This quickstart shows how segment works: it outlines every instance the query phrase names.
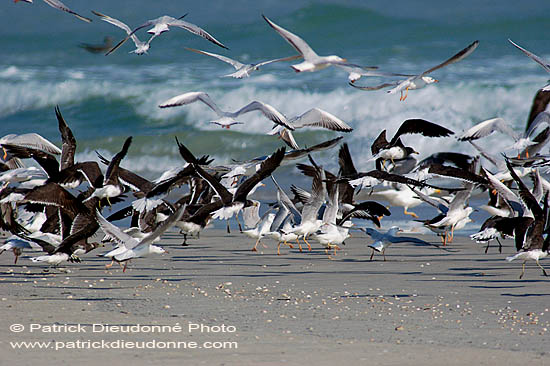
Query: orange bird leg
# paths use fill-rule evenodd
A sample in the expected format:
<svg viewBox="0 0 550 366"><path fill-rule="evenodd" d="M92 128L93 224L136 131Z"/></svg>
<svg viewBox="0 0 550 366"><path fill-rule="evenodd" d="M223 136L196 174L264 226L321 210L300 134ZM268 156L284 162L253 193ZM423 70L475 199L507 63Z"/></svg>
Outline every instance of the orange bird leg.
<svg viewBox="0 0 550 366"><path fill-rule="evenodd" d="M303 241L307 244L309 252L310 250L311 252L312 248L310 244L306 239L306 236L304 236Z"/></svg>
<svg viewBox="0 0 550 366"><path fill-rule="evenodd" d="M296 238L297 243L299 247L299 251L302 252L302 248L300 242L299 243L299 238Z"/></svg>

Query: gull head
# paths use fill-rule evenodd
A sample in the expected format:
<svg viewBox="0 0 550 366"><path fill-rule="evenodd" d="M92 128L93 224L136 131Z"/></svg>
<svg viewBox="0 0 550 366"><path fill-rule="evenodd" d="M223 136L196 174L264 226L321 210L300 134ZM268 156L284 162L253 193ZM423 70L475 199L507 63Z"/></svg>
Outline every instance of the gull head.
<svg viewBox="0 0 550 366"><path fill-rule="evenodd" d="M348 76L348 81L352 83L354 83L362 77L362 75L358 73L354 72L350 72Z"/></svg>
<svg viewBox="0 0 550 366"><path fill-rule="evenodd" d="M348 220L341 224L342 227L348 229L354 226L355 224L353 223L349 220Z"/></svg>
<svg viewBox="0 0 550 366"><path fill-rule="evenodd" d="M465 208L466 216L467 218L474 210L474 208L473 208L469 206Z"/></svg>
<svg viewBox="0 0 550 366"><path fill-rule="evenodd" d="M391 236L395 236L398 232L399 233L404 231L397 226L393 226L388 230L388 234L393 235Z"/></svg>
<svg viewBox="0 0 550 366"><path fill-rule="evenodd" d="M423 76L422 79L426 84L430 84L438 82L438 80L433 78L429 76Z"/></svg>
<svg viewBox="0 0 550 366"><path fill-rule="evenodd" d="M155 245L151 245L150 248L151 253L158 254L162 254L167 253L167 251L161 247Z"/></svg>
<svg viewBox="0 0 550 366"><path fill-rule="evenodd" d="M342 58L336 55L329 55L331 56L327 56L326 59L329 63L345 63L348 61L344 58Z"/></svg>
<svg viewBox="0 0 550 366"><path fill-rule="evenodd" d="M243 122L239 122L229 118L223 117L222 118L210 122L210 123L218 125L222 127L223 128L230 129L230 125L231 126L238 124L243 124Z"/></svg>
<svg viewBox="0 0 550 366"><path fill-rule="evenodd" d="M419 152L418 152L411 147L405 147L405 151L407 154L408 155L415 154L419 154Z"/></svg>

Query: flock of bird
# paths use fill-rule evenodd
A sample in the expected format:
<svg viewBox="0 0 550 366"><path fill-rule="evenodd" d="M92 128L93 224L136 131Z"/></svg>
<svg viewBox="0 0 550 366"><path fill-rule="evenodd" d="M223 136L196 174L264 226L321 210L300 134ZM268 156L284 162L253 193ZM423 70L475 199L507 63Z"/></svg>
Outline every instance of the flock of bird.
<svg viewBox="0 0 550 366"><path fill-rule="evenodd" d="M518 135L502 117L486 120L461 133L457 138L479 150L478 157L449 151L438 152L420 161L415 158L416 149L403 143L403 135L421 135L432 138L449 138L454 132L438 124L418 118L405 120L389 142L384 129L371 145L373 169L363 173L356 169L347 143L342 143L343 136L302 149L291 134L296 128L319 127L341 132L352 132L352 127L330 113L315 107L291 119L265 102L253 101L234 112L223 111L205 92L187 92L160 103L159 108L177 107L200 101L210 108L218 117L209 121L228 129L245 113L258 111L275 126L268 134L279 136L289 148L281 147L270 155L230 164L217 164L207 155L196 155L176 138L182 164L151 181L120 165L132 147L132 136L126 139L120 151L110 158L98 155L99 161L75 161L77 141L59 107L55 108L61 140L61 148L36 133L10 134L0 138L0 230L12 234L0 248L0 252L13 251L16 263L23 250L42 251L47 254L33 257L31 261L57 265L65 261L79 262L81 255L112 242L116 247L100 255L124 266L124 270L131 259L166 252L157 243L167 229L176 226L184 238L182 245L187 245L188 236L198 238L213 220L226 220L229 233L229 221L235 217L241 232L255 241L252 251L266 238L275 240L278 254L282 245L312 250L311 240L318 242L331 259L350 236L350 230L360 230L373 239L371 261L376 251L384 255L391 243L408 242L447 250L456 232L471 222L470 215L475 209L468 204L472 193L489 195L489 203L479 207L492 215L471 238L489 248L491 241L496 240L502 252L500 238L514 237L517 253L506 260L523 260L522 278L527 260L533 260L546 273L539 260L547 256L550 244L550 224L548 218L548 194L550 184L539 172L550 164L550 156L540 153L550 140L550 114L546 111L550 95L547 85L537 92L525 132ZM436 82L429 74L469 56L480 45L477 40L447 60L417 75L382 72L377 67L356 65L339 56L320 56L301 38L263 16L268 25L292 46L299 54L253 64L245 64L219 54L193 49L188 50L231 64L236 71L225 76L243 78L269 63L304 59L290 67L297 72L314 72L334 65L345 71L352 86L364 90L389 88L388 93L400 93L402 102L407 98L408 92ZM114 46L110 40L107 47L82 45L92 52L112 53L130 39L135 43L135 54L147 54L153 40L172 27L182 28L201 37L222 48L228 48L203 29L180 18L165 16L147 21L133 29L118 19L93 11L100 19L124 30L127 36ZM404 209L404 214L419 218L409 210L421 204L431 205L440 212L435 217L418 221L441 238L441 245L398 235L402 230L395 226L383 233L359 224L359 220L366 220L378 227L390 211L379 200ZM275 180L279 166L293 164L312 182L307 189L292 185L287 192ZM480 145L479 140L497 131L512 138L509 155L493 156ZM315 152L338 148L338 172L330 172L314 161ZM273 181L277 201L262 204L250 197L268 179ZM357 79L370 76L398 79L375 86L356 86ZM92 21L74 12L58 0L44 0L48 5L69 13L86 22ZM550 72L550 64L511 41L513 45ZM119 203L121 209L104 218L103 208ZM150 37L145 43L139 40L136 33L147 26ZM112 223L130 217L130 227L124 230ZM106 235L101 242L90 242L100 229ZM533 181L530 189L524 181L527 175ZM23 161L29 159L35 160L29 167Z"/></svg>

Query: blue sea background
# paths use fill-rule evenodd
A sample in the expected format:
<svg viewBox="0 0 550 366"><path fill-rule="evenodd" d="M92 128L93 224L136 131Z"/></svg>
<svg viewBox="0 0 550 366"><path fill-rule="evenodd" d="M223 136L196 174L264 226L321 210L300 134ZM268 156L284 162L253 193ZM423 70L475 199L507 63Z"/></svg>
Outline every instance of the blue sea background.
<svg viewBox="0 0 550 366"><path fill-rule="evenodd" d="M372 170L372 163L367 163L373 139L385 128L391 136L406 118L422 118L441 124L457 132L488 118L503 117L519 131L524 128L533 96L547 82L548 74L508 42L508 37L544 58L550 59L548 32L549 1L354 1L162 1L124 0L64 1L75 11L94 20L90 25L36 0L34 4L6 2L0 8L0 134L37 132L55 143L61 142L53 109L58 104L78 140L78 160L97 159L95 149L108 156L117 152L128 135L134 136L134 142L123 165L149 178L155 178L165 170L183 164L174 141L175 135L197 154L210 154L220 164L271 153L282 143L266 133L272 126L258 114L243 115L244 124L227 131L208 123L215 115L201 103L167 110L157 108L159 103L175 95L191 91L206 91L222 109L235 110L253 100L268 102L290 118L317 106L343 119L356 129L344 137L360 170ZM261 18L262 14L302 37L321 55L337 54L357 64L378 66L381 70L404 73L419 73L443 61L475 40L480 40L480 47L465 60L432 73L441 82L410 93L405 103L383 91L365 92L349 87L346 73L334 67L319 72L295 74L286 62L269 65L247 79L239 80L219 77L233 71L230 66L214 59L186 51L185 47L196 48L251 62L292 55L295 51ZM95 10L126 22L132 28L161 15L179 16L189 13L185 19L202 27L231 49L224 50L186 31L175 28L154 40L148 55L129 54L133 47L130 41L111 55L91 54L77 46L81 43L101 43L105 35L122 40L125 32L95 17L89 10ZM421 159L437 151L473 152L469 145L452 138L432 139L407 135L403 141L421 152ZM295 133L298 143L307 146L338 136L336 132L320 130L302 130ZM308 184L292 166L275 173L286 188L292 183ZM502 136L492 136L485 143L493 153L505 152L513 142ZM337 170L336 150L316 154L316 159L328 169ZM362 78L357 84L376 84L384 79ZM397 208L393 220L404 219ZM145 30L137 35L145 38Z"/></svg>

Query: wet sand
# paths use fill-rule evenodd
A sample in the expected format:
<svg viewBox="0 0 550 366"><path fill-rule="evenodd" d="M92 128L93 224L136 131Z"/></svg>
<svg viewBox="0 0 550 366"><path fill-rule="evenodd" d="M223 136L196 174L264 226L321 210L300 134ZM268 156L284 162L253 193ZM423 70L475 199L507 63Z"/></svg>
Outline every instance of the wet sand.
<svg viewBox="0 0 550 366"><path fill-rule="evenodd" d="M528 263L524 278L520 281L521 262L508 263L503 259L515 251L512 240L505 241L502 255L495 246L484 255L484 248L464 237L456 237L448 251L405 243L392 245L388 250L386 263L379 254L370 262L369 239L357 231L331 261L316 242L311 252L282 248L282 256L277 256L274 241L266 240L267 247L256 253L249 251L253 243L240 234L207 229L199 240L191 239L189 248L181 246L181 237L171 232L162 241L169 254L133 260L125 273L116 265L106 271L107 260L89 253L80 264L69 264L54 270L31 262L27 251L14 266L12 253L0 254L0 350L2 364L90 364L131 362L136 365L151 364L264 365L396 364L452 365L473 364L550 364L547 348L550 340L550 282L533 263ZM15 349L11 343L41 341L47 349ZM9 329L12 324L21 324L24 330L15 332ZM436 236L418 236L436 244ZM163 329L152 329L151 325L163 325Z"/></svg>

